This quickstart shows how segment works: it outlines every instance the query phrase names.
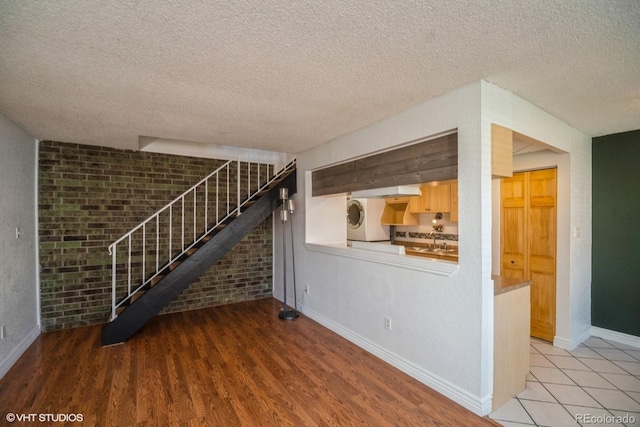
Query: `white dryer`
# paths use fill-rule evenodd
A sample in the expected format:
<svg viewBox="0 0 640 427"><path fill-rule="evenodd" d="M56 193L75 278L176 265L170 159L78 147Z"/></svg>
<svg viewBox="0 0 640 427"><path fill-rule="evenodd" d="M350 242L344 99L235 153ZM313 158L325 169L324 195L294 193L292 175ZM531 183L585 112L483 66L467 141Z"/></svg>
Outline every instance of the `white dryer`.
<svg viewBox="0 0 640 427"><path fill-rule="evenodd" d="M361 241L384 241L390 239L389 226L383 226L380 224L382 215L385 205L384 199L370 198L372 199L362 198L360 199L349 199L347 203L347 239Z"/></svg>

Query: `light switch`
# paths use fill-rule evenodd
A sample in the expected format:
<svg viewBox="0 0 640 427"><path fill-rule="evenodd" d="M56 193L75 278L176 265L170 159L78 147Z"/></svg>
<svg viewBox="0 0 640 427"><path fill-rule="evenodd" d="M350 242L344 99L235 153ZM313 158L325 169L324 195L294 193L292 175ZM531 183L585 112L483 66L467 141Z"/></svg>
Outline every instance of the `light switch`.
<svg viewBox="0 0 640 427"><path fill-rule="evenodd" d="M16 227L16 239L19 239L20 237L20 233L21 235L19 228L20 227Z"/></svg>

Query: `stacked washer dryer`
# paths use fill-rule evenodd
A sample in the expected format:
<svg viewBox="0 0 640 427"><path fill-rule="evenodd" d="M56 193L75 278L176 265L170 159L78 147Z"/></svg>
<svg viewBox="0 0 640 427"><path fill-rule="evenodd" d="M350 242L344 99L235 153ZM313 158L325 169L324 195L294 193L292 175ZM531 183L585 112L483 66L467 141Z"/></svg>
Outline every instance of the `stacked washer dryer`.
<svg viewBox="0 0 640 427"><path fill-rule="evenodd" d="M361 241L386 241L390 240L389 227L380 225L382 215L385 205L385 199L369 198L353 198L348 200L347 205L347 239Z"/></svg>

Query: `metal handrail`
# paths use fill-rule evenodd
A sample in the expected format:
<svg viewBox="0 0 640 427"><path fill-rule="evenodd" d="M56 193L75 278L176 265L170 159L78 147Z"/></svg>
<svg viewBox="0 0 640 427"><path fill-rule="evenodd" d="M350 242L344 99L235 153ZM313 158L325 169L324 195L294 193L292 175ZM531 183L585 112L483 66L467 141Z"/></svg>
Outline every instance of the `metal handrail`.
<svg viewBox="0 0 640 427"><path fill-rule="evenodd" d="M147 285L163 271L197 244L207 235L231 217L241 215L241 208L258 193L266 188L275 180L295 166L295 159L276 171L276 164L252 162L240 155L234 160L228 161L119 238L107 247L112 258L112 306L110 322L117 317L117 309L126 303L137 292ZM133 235L137 232L142 232L141 284L132 289L132 259L133 255L132 246ZM127 245L126 262L126 295L117 302L118 262L117 264L118 245L123 243ZM167 237L168 254L167 261L160 265L160 216L168 210L169 225ZM155 227L155 238L154 251L155 255L154 272L147 276L147 225ZM174 207L179 204L180 218L180 250L173 254L173 233ZM193 238L188 238L187 242L192 242L185 245L185 201L193 204ZM215 209L216 219L208 226L210 205L209 196L210 185L215 187ZM204 194L201 198L204 228L198 235L198 188L204 189ZM230 168L236 164L236 202L234 207L231 198ZM247 189L245 198L241 187L241 168L246 162L246 172L242 176L247 178ZM257 187L252 190L251 175L252 164L257 170ZM226 200L219 200L221 184L225 190ZM193 193L193 198L187 201L189 195ZM222 206L224 215L219 215ZM267 171L261 176L263 167Z"/></svg>

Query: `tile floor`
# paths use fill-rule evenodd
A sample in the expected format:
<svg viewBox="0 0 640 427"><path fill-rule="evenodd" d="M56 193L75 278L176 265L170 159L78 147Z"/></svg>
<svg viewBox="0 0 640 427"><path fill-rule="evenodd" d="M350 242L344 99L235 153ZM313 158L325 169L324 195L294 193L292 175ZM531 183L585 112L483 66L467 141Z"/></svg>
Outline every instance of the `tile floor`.
<svg viewBox="0 0 640 427"><path fill-rule="evenodd" d="M524 426L529 425L554 427L567 426L594 426L598 425L617 426L640 426L640 348L634 347L595 337L591 337L571 352L554 347L549 343L531 338L530 372L527 378L527 388L510 401L489 416L504 426Z"/></svg>

